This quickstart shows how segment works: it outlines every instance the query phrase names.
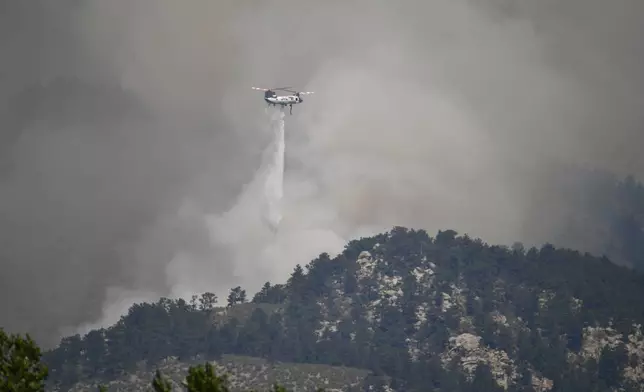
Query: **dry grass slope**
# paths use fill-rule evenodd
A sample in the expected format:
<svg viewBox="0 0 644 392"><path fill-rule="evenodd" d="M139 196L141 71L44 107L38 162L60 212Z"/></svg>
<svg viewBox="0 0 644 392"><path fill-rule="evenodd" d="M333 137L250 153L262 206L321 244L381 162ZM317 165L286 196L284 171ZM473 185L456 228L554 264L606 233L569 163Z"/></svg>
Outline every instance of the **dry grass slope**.
<svg viewBox="0 0 644 392"><path fill-rule="evenodd" d="M315 391L319 386L327 391L345 391L350 387L359 386L370 373L366 370L351 368L312 364L282 363L270 363L263 359L243 356L223 355L221 360L214 364L218 373L228 373L232 391L268 390L273 383L281 384L291 391ZM154 373L150 371L141 370L135 373L129 374L107 385L110 392L134 392L149 390ZM186 377L189 366L199 363L198 361L190 362L180 362L174 359L167 359L158 366L162 373L174 382L176 390L180 391L180 382ZM79 383L72 388L69 392L96 392L97 384Z"/></svg>

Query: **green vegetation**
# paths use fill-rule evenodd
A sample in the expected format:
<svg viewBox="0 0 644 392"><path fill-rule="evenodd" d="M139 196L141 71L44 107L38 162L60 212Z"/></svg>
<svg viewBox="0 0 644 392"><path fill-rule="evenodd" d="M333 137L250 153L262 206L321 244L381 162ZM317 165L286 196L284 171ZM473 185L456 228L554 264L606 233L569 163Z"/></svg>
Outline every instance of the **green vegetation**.
<svg viewBox="0 0 644 392"><path fill-rule="evenodd" d="M45 390L45 381L48 374L47 367L41 363L40 349L29 336L23 337L17 334L9 335L0 328L0 349L2 353L2 361L0 365L0 391L7 392L41 392ZM182 385L187 392L229 392L228 376L224 375L218 375L211 363L207 362L203 365L190 366L186 377ZM151 383L152 389L156 392L173 392L173 384L157 370ZM286 388L275 383L270 392L287 392ZM101 392L107 392L109 388L100 384L97 389Z"/></svg>
<svg viewBox="0 0 644 392"><path fill-rule="evenodd" d="M113 327L63 339L61 346L45 355L51 370L50 383L64 389L82 380L111 381L144 366L151 372L164 358L175 357L186 363L198 357L216 361L226 354L265 358L271 363L285 362L339 366L366 369L371 373L353 388L386 383L395 389L410 391L443 390L464 391L474 387L478 391L497 390L489 368L481 366L468 378L456 364L444 364L441 359L450 349L450 338L466 332L480 337L484 347L504 351L518 368L513 388L531 388L532 374L552 380L556 390L606 390L614 387L631 388L631 382L622 375L630 359L624 352L626 339L644 319L644 304L632 299L644 296L644 278L631 270L614 265L606 259L548 245L537 248L491 246L450 230L440 232L432 239L427 233L398 227L387 233L350 242L343 253L334 258L324 253L304 267L297 266L284 286L266 285L251 302L239 302L226 308L202 305L198 299L191 301L161 299L156 303L135 304ZM570 355L580 355L585 327L610 325L622 335L621 343L612 348L605 348L597 359L581 357L578 361L569 361ZM422 342L414 358L407 344L410 340ZM370 256L356 262L362 251L370 251ZM494 315L503 315L504 323L497 322ZM269 304L259 302L270 297Z"/></svg>
<svg viewBox="0 0 644 392"><path fill-rule="evenodd" d="M7 392L31 392L44 391L45 380L47 376L47 368L40 362L41 358L40 349L28 335L24 337L14 334L10 335L0 328L0 350L1 354L0 363L0 391Z"/></svg>

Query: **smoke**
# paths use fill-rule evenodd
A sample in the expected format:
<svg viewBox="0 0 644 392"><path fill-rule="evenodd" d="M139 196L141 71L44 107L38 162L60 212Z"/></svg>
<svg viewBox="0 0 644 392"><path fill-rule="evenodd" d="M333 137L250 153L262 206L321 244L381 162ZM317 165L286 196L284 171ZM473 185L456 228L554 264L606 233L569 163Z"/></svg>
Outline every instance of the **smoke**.
<svg viewBox="0 0 644 392"><path fill-rule="evenodd" d="M0 10L0 39L4 50L0 73L0 227L1 233L0 326L33 334L44 345L52 344L63 334L114 321L133 301L211 290L224 297L228 288L240 284L252 292L266 280L283 281L296 263L306 263L321 251L338 252L348 239L401 225L435 230L449 228L494 242L535 244L560 238L564 221L577 209L572 193L579 190L562 172L577 166L642 175L641 133L644 93L641 74L644 3L638 1L470 0L385 2L381 0L277 2L201 1L58 1L7 2ZM262 100L250 87L284 85L317 92L286 117L286 152L279 226L273 231L261 221L266 195L258 171L265 167L263 153L274 140L274 129L268 127Z"/></svg>

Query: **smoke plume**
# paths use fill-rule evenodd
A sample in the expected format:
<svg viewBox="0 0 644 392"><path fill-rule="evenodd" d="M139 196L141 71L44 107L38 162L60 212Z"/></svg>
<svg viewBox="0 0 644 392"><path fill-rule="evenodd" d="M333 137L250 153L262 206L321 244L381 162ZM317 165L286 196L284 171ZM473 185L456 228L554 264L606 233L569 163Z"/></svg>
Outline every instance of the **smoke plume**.
<svg viewBox="0 0 644 392"><path fill-rule="evenodd" d="M351 238L402 225L434 231L449 228L494 242L536 244L561 238L561 226L577 206L570 194L580 189L561 174L569 167L590 167L622 174L643 175L642 135L644 3L638 0L534 0L282 1L242 2L233 0L211 1L12 1L0 6L0 39L4 55L0 67L0 262L0 324L12 331L30 332L44 345L54 344L61 335L114 321L131 302L211 290L223 297L229 288L240 284L252 292L266 280L283 281L296 263L304 264L321 252L337 252ZM286 155L280 225L274 232L260 219L265 193L256 180L266 147L275 139L260 96L249 87L285 85L316 92L285 117Z"/></svg>

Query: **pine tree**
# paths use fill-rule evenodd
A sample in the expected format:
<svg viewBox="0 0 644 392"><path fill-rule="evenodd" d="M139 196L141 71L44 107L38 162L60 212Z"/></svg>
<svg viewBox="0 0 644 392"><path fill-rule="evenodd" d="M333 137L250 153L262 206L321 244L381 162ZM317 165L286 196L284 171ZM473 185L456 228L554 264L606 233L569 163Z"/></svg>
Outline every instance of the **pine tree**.
<svg viewBox="0 0 644 392"><path fill-rule="evenodd" d="M152 386L155 392L172 392L172 386L169 380L168 380L163 376L159 370L157 370L154 378L152 381Z"/></svg>
<svg viewBox="0 0 644 392"><path fill-rule="evenodd" d="M24 337L17 334L8 334L0 327L0 391L7 392L39 392L44 391L45 381L48 374L47 368L40 362L41 358L41 353L40 349L28 334Z"/></svg>
<svg viewBox="0 0 644 392"><path fill-rule="evenodd" d="M207 362L205 365L201 365L190 367L184 385L188 392L229 392L227 375L219 376L215 373L214 368L211 363Z"/></svg>

